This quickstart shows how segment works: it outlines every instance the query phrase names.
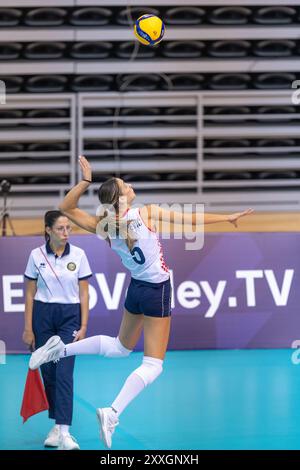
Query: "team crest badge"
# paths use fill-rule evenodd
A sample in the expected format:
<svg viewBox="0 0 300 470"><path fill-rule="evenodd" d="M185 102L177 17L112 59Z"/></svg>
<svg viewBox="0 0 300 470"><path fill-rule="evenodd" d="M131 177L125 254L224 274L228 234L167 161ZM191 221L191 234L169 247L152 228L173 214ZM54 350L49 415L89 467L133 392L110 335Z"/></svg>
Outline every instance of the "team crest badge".
<svg viewBox="0 0 300 470"><path fill-rule="evenodd" d="M76 269L76 264L73 262L69 262L67 266L67 269L71 271L75 271Z"/></svg>

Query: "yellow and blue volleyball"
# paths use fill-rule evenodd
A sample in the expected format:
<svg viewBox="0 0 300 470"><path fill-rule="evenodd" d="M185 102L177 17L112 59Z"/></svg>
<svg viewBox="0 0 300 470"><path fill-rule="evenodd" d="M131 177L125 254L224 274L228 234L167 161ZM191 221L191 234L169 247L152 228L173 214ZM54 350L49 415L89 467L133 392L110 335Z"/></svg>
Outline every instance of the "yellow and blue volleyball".
<svg viewBox="0 0 300 470"><path fill-rule="evenodd" d="M149 14L145 14L136 20L134 27L134 33L137 38L142 44L147 45L154 46L159 43L162 39L164 35L165 31L165 27L163 21L158 17L154 15Z"/></svg>

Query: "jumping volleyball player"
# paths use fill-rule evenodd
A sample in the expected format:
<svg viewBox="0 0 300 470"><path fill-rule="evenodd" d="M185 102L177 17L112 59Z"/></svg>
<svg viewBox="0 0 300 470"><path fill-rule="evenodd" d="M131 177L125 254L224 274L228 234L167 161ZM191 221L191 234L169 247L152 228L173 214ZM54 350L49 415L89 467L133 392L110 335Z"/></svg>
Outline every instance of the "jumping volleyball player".
<svg viewBox="0 0 300 470"><path fill-rule="evenodd" d="M161 209L159 206L151 205L139 209L132 207L135 196L134 189L120 178L110 178L100 186L98 194L101 204L113 207L115 212L106 211L102 217L91 216L77 207L80 198L92 182L91 166L82 155L79 159L83 178L66 196L60 206L60 210L77 225L92 233L99 233L99 227L104 220L109 230L105 232L101 227L101 234L121 258L123 264L131 273L131 281L128 289L121 326L117 337L98 335L73 343L65 345L58 336L51 337L47 343L32 354L29 366L34 370L44 363L75 355L86 354L97 354L107 357L125 357L131 354L144 328L144 357L141 365L129 375L119 393L109 407L96 409L100 427L100 436L106 447L110 448L112 443L112 435L119 421L119 417L129 403L161 374L169 337L171 316L171 291L169 270L165 263L156 232L159 223L165 221L182 225L187 224L195 225L197 213L184 214ZM204 214L204 224L228 221L236 226L238 219L253 212L250 208L246 211L229 215Z"/></svg>

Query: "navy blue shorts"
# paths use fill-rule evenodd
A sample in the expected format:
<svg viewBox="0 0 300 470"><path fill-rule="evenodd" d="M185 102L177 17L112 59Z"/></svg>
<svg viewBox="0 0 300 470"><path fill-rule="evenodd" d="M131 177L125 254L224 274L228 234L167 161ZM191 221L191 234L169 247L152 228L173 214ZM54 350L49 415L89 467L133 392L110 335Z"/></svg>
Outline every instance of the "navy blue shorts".
<svg viewBox="0 0 300 470"><path fill-rule="evenodd" d="M147 316L158 317L167 317L171 315L171 288L170 279L160 283L153 283L137 280L132 278L129 286L125 303L125 307L127 311L133 314L143 314Z"/></svg>

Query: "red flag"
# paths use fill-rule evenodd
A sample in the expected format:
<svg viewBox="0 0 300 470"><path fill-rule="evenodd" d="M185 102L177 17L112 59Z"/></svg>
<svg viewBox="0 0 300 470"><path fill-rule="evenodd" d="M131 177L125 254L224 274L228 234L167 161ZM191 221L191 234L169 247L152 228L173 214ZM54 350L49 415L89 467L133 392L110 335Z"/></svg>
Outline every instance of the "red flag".
<svg viewBox="0 0 300 470"><path fill-rule="evenodd" d="M20 413L23 418L23 423L25 423L27 419L33 415L45 410L49 409L49 405L42 381L38 369L33 370L29 369L28 372L25 385L22 404L21 408Z"/></svg>

